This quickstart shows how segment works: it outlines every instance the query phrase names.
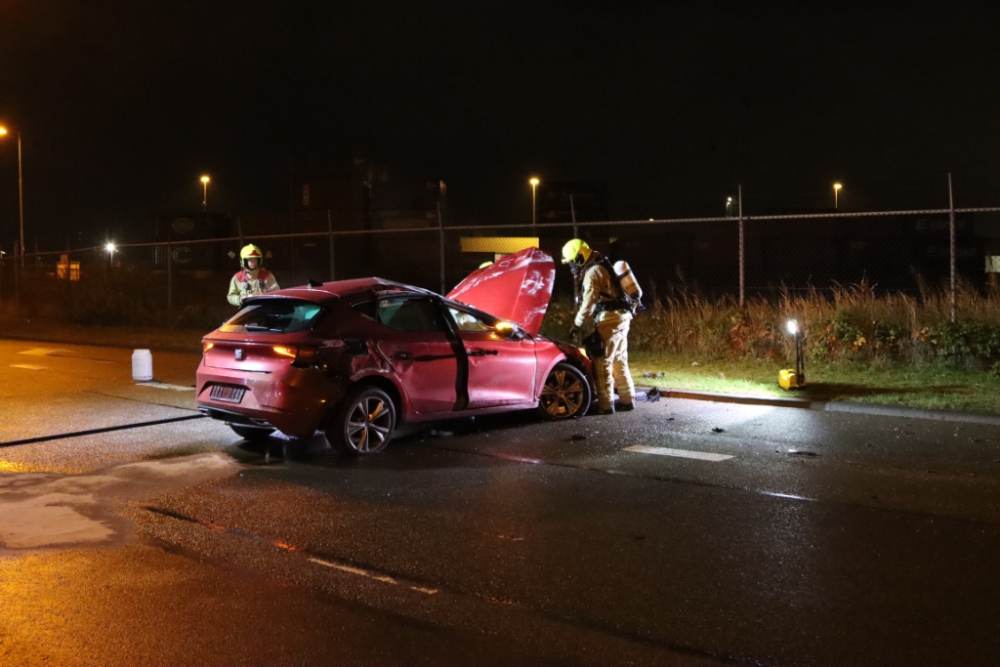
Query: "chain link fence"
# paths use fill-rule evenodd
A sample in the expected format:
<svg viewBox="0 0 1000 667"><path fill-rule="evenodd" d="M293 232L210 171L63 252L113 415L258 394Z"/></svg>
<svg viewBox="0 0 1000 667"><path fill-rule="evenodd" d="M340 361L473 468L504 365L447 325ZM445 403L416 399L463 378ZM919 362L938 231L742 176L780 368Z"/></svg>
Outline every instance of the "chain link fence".
<svg viewBox="0 0 1000 667"><path fill-rule="evenodd" d="M772 299L800 291L818 291L859 284L881 293L925 294L930 290L951 292L953 318L959 316L955 294L960 288L988 292L996 289L996 272L1000 270L1000 207L845 213L780 213L742 217L736 207L731 217L574 222L481 226L445 225L439 211L393 211L391 217L327 211L279 215L239 216L226 226L200 224L196 215L180 225L157 226L158 240L17 255L15 245L0 260L0 311L10 314L108 324L151 324L173 326L215 326L234 311L225 300L230 278L239 267L239 250L245 243L256 243L265 251L265 266L275 274L282 287L373 275L445 293L483 262L496 259L488 243L469 244L468 238L526 238L557 259L564 241L577 236L616 259L627 259L647 294L647 303L681 293L707 298ZM556 298L568 298L573 288L567 271L557 272Z"/></svg>

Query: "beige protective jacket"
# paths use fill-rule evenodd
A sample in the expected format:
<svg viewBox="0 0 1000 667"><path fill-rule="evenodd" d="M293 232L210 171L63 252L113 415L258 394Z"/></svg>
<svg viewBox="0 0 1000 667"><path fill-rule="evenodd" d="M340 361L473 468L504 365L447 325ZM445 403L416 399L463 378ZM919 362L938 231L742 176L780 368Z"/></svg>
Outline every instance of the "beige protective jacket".
<svg viewBox="0 0 1000 667"><path fill-rule="evenodd" d="M243 300L248 297L275 291L280 288L272 273L262 267L252 271L245 269L238 272L232 277L227 297L230 304L238 307L242 305Z"/></svg>
<svg viewBox="0 0 1000 667"><path fill-rule="evenodd" d="M599 264L600 257L596 251L592 255L590 266L585 269L582 285L582 292L581 303L574 321L576 327L581 328L593 316L598 304L602 302L615 300L617 292L611 282L611 278L605 268ZM603 313L599 313L596 319L600 320Z"/></svg>

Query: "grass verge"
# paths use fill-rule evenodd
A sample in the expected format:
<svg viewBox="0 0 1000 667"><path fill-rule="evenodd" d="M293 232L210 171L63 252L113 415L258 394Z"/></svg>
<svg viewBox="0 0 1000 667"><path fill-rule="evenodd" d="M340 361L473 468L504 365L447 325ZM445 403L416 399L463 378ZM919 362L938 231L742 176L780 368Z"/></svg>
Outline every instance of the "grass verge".
<svg viewBox="0 0 1000 667"><path fill-rule="evenodd" d="M807 386L799 390L785 391L777 385L778 371L783 367L780 363L747 358L735 360L701 359L688 356L640 351L630 353L630 365L636 384L667 389L702 391L765 397L792 397L828 401L850 401L910 407L931 410L949 410L985 414L1000 415L1000 376L988 371L974 371L928 366L886 365L879 367L845 363L807 365L805 371ZM657 377L643 377L644 372Z"/></svg>

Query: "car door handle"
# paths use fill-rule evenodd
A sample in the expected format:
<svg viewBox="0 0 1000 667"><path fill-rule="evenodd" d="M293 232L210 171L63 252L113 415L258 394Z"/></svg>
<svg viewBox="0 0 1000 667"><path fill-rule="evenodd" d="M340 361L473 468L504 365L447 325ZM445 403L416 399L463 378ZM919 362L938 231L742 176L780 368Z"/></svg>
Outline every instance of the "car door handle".
<svg viewBox="0 0 1000 667"><path fill-rule="evenodd" d="M488 350L480 348L476 348L478 349L467 350L468 356L479 356L494 355L498 355L498 350Z"/></svg>
<svg viewBox="0 0 1000 667"><path fill-rule="evenodd" d="M401 351L390 354L390 358L394 360L407 360L411 358L410 352L406 351Z"/></svg>

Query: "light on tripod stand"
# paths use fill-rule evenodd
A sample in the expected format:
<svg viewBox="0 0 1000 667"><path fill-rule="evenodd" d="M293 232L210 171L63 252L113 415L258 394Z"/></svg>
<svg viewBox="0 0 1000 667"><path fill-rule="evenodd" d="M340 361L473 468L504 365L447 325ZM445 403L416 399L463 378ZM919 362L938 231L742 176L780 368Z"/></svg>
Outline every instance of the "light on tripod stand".
<svg viewBox="0 0 1000 667"><path fill-rule="evenodd" d="M806 385L804 371L803 346L803 338L796 319L790 319L786 324L787 332L794 337L795 343L795 369L784 369L779 372L779 385L786 390L797 388L801 388Z"/></svg>

